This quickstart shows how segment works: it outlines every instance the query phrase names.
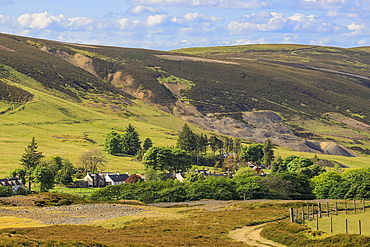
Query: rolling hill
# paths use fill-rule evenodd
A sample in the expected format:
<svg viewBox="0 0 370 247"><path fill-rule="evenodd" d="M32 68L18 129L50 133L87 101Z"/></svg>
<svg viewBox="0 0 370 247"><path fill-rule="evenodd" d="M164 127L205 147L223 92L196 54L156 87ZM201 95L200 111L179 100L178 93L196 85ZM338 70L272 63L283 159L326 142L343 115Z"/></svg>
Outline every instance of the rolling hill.
<svg viewBox="0 0 370 247"><path fill-rule="evenodd" d="M260 142L270 137L275 143L295 150L335 155L358 156L362 165L368 163L366 153L370 146L370 73L370 48L343 49L330 47L287 45L260 45L186 49L168 52L149 50L74 44L0 34L0 112L2 163L0 174L6 174L10 168L16 166L23 149L35 134L39 140L39 145L48 156L57 155L65 156L76 162L81 152L103 144L105 134L112 128L122 132L130 121L137 127L143 138L151 137L156 145L174 145L178 131L186 120L206 130ZM121 169L141 169L141 164L128 157L109 156L108 170L118 167L120 163L126 163Z"/></svg>

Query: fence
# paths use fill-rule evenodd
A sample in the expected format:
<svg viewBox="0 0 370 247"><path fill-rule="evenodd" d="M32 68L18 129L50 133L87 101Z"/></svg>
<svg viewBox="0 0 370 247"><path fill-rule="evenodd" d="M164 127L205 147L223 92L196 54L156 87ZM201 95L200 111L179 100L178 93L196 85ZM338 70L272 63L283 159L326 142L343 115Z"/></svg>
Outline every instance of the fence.
<svg viewBox="0 0 370 247"><path fill-rule="evenodd" d="M322 230L332 233L349 233L349 224L351 228L351 233L363 234L363 223L360 218L355 220L354 214L361 212L365 212L367 207L370 205L365 205L365 200L363 199L361 200L352 200L337 201L332 203L326 202L327 203L308 204L299 208L290 208L289 210L291 223L305 224L308 220L310 223L315 222L315 226L317 231ZM333 215L335 215L335 224L333 224ZM324 217L327 219L320 219ZM356 231L353 229L356 228Z"/></svg>

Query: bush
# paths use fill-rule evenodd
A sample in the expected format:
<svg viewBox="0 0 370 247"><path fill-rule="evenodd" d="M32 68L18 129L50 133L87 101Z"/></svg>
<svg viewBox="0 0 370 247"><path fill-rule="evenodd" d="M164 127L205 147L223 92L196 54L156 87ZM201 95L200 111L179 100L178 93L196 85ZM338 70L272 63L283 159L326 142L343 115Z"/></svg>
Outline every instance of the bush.
<svg viewBox="0 0 370 247"><path fill-rule="evenodd" d="M16 192L15 194L18 195L27 195L28 194L28 190L24 187L19 187Z"/></svg>
<svg viewBox="0 0 370 247"><path fill-rule="evenodd" d="M7 186L4 186L0 187L0 197L8 197L13 195L13 191L11 187Z"/></svg>

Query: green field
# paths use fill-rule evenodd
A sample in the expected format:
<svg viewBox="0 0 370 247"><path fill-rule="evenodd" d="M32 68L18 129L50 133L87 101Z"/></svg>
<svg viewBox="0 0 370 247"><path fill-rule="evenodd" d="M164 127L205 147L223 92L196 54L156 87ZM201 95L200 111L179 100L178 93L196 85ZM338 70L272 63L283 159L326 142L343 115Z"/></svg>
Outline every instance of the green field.
<svg viewBox="0 0 370 247"><path fill-rule="evenodd" d="M34 135L39 146L39 151L43 152L46 159L56 155L68 159L77 167L80 154L90 149L97 148L102 149L106 133L112 129L119 131L124 131L129 122L136 127L142 140L148 137L152 139L155 145L173 145L177 142L175 135L184 123L181 119L142 102L134 101L138 104L129 108L131 112L140 113L141 119L145 117L145 121L133 116L124 118L112 113L70 102L56 97L27 87L20 86L35 95L34 100L20 107L14 111L2 114L0 120L0 164L0 178L8 175L9 171L19 166L19 159ZM132 156L119 156L107 155L107 164L103 171L138 172L142 171L143 166L140 162L134 161Z"/></svg>
<svg viewBox="0 0 370 247"><path fill-rule="evenodd" d="M327 236L338 234L345 233L345 220L347 219L348 234L359 234L359 219L361 222L361 234L370 236L370 211L368 207L364 213L362 209L362 204L361 206L359 202L356 207L361 207L356 209L358 213L354 214L353 209L353 201L348 201L348 207L351 207L351 210L348 210L348 214L345 214L343 210L336 216L332 211L331 213L333 229L333 233L331 233L330 224L330 218L325 215L319 220L319 231L324 231ZM311 220L306 224L312 229L316 230L316 220Z"/></svg>

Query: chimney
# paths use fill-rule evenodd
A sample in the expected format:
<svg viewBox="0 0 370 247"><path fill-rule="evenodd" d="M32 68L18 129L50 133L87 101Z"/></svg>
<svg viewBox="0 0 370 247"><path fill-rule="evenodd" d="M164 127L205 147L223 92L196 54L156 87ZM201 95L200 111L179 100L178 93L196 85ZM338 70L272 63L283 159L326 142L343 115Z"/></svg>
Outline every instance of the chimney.
<svg viewBox="0 0 370 247"><path fill-rule="evenodd" d="M117 171L117 175L120 175L119 172L120 171Z"/></svg>
<svg viewBox="0 0 370 247"><path fill-rule="evenodd" d="M128 174L130 173L126 172L127 175L130 175Z"/></svg>

